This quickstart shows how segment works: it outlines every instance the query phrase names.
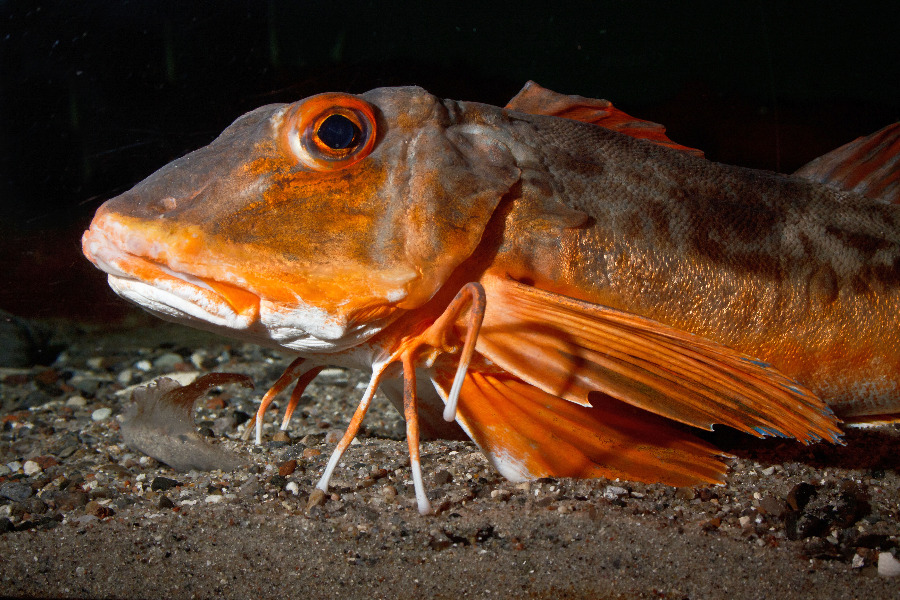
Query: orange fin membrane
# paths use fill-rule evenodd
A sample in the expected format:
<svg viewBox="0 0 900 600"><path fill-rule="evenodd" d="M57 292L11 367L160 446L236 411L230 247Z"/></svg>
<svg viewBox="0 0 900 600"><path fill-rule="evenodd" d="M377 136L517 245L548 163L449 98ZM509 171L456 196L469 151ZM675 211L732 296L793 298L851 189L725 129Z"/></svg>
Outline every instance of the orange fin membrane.
<svg viewBox="0 0 900 600"><path fill-rule="evenodd" d="M332 454L321 478L316 487L323 491L327 491L330 479L337 464L357 433L376 390L389 365L398 362L402 365L404 380L403 396L407 443L410 456L410 462L418 509L421 514L431 513L431 506L425 491L421 468L419 442L420 437L416 385L416 367L420 364L431 365L440 353L461 354L453 381L450 385L451 391L446 405L444 417L449 421L455 418L457 401L469 363L475 350L476 342L485 310L485 294L481 285L473 281L465 285L437 320L421 333L403 341L385 362L376 364L366 391L345 432ZM469 319L466 336L462 349L458 347L454 329L457 319L469 307Z"/></svg>
<svg viewBox="0 0 900 600"><path fill-rule="evenodd" d="M616 108L608 100L588 98L576 95L566 95L555 92L541 86L533 81L528 81L520 92L506 105L506 109L538 115L554 116L594 124L636 138L645 140L702 158L704 156L702 151L675 143L665 135L665 127L656 123L635 118Z"/></svg>
<svg viewBox="0 0 900 600"><path fill-rule="evenodd" d="M581 406L548 393L513 376L471 372L465 378L460 398L458 421L503 476L513 481L522 481L541 477L614 478L681 486L723 482L726 466L721 459L723 453L692 435L670 421L606 396L594 395L596 406ZM444 392L450 387L448 382L438 370L435 374L435 386Z"/></svg>
<svg viewBox="0 0 900 600"><path fill-rule="evenodd" d="M496 276L483 280L488 299L486 315L477 346L478 352L511 374L549 394L588 407L590 392L600 392L657 415L699 428L712 429L713 424L723 424L759 437L771 435L795 438L806 443L825 439L837 442L841 434L832 411L810 391L782 374L774 367L716 343L640 316L569 298Z"/></svg>
<svg viewBox="0 0 900 600"><path fill-rule="evenodd" d="M894 123L868 136L861 137L814 160L797 170L795 175L845 191L852 191L872 199L880 199L895 203L900 203L900 123Z"/></svg>
<svg viewBox="0 0 900 600"><path fill-rule="evenodd" d="M307 365L306 371L302 368L306 360L302 358L297 358L289 366L263 397L256 415L248 422L241 439L246 441L249 437L250 432L255 430L255 443L259 446L262 442L262 424L265 413L277 394L284 390L295 380L297 381L290 398L280 429L286 430L292 415L304 391L311 381L316 377L323 367L318 365L311 368Z"/></svg>

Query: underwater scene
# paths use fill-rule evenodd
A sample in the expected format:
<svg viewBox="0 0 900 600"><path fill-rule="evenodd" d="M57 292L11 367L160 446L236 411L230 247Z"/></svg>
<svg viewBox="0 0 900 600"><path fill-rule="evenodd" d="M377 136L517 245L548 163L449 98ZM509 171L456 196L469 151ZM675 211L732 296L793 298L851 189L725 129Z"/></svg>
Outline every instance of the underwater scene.
<svg viewBox="0 0 900 600"><path fill-rule="evenodd" d="M894 598L900 589L900 223L900 8L883 3L541 2L456 3L259 1L133 2L0 2L0 589L2 597L139 598L281 597L292 592L332 597L529 598L763 597Z"/></svg>

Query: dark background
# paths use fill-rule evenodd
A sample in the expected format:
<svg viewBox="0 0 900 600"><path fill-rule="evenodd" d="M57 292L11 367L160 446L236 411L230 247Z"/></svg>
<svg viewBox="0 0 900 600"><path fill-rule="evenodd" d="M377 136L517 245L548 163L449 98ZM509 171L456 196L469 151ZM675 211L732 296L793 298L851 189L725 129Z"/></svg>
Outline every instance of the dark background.
<svg viewBox="0 0 900 600"><path fill-rule="evenodd" d="M231 1L0 2L0 308L20 316L117 322L128 308L106 288L105 277L80 256L79 237L96 208L167 162L210 141L238 115L265 103L291 101L324 91L361 92L377 86L417 84L440 96L504 105L529 78L559 92L606 98L633 115L665 124L673 140L705 151L709 159L787 172L841 144L900 119L900 12L897 2L499 2L459 3Z"/></svg>

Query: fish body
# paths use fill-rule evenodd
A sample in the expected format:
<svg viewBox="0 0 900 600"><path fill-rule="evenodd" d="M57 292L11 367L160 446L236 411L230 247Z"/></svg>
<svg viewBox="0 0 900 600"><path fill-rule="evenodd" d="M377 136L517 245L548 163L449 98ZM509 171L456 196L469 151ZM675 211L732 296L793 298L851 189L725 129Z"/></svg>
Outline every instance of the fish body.
<svg viewBox="0 0 900 600"><path fill-rule="evenodd" d="M418 88L381 88L361 95L321 94L296 103L264 106L240 118L208 146L177 160L100 208L82 242L86 256L106 272L114 291L162 317L292 351L300 355L262 403L299 377L303 387L325 363L373 370L373 380L322 482L355 432L379 384L405 413L415 468L419 431L450 436L462 429L506 476L516 480L542 476L619 477L676 484L721 480L724 469L716 451L674 423L707 428L718 422L758 435L783 435L806 441L838 438L835 417L864 420L900 412L900 329L900 216L897 169L899 127L885 128L863 148L847 146L792 176L718 164L666 138L661 127L625 115L604 101L563 95L530 84L505 108L439 99Z"/></svg>

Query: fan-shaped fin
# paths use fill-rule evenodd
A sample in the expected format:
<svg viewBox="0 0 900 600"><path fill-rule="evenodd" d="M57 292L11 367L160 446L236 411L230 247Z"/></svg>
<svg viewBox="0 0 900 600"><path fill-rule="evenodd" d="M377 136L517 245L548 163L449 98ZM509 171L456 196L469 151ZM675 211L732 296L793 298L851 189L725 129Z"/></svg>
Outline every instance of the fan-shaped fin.
<svg viewBox="0 0 900 600"><path fill-rule="evenodd" d="M894 123L868 136L861 137L818 158L805 165L795 172L796 175L846 191L854 191L869 198L886 200L893 203L900 203L900 123Z"/></svg>
<svg viewBox="0 0 900 600"><path fill-rule="evenodd" d="M608 100L588 98L576 95L566 95L554 92L530 80L517 95L504 108L532 114L554 116L594 124L636 138L647 140L659 145L682 151L703 158L702 151L675 143L665 135L665 126L636 118L614 107Z"/></svg>
<svg viewBox="0 0 900 600"><path fill-rule="evenodd" d="M811 392L779 372L776 368L724 346L646 318L563 296L500 277L486 277L483 282L487 295L487 308L477 347L478 352L508 372L554 396L587 406L590 392L602 392L633 406L692 426L709 429L717 422L760 437L770 435L793 437L804 442L839 439L840 433L831 410Z"/></svg>
<svg viewBox="0 0 900 600"><path fill-rule="evenodd" d="M671 422L606 396L592 397L597 406L581 406L552 395L511 376L469 371L462 386L458 408L458 421L500 472L510 480L519 481L541 477L616 478L680 486L723 482L726 468L720 457L722 453ZM448 370L445 374L437 372L434 379L446 397L453 374Z"/></svg>

